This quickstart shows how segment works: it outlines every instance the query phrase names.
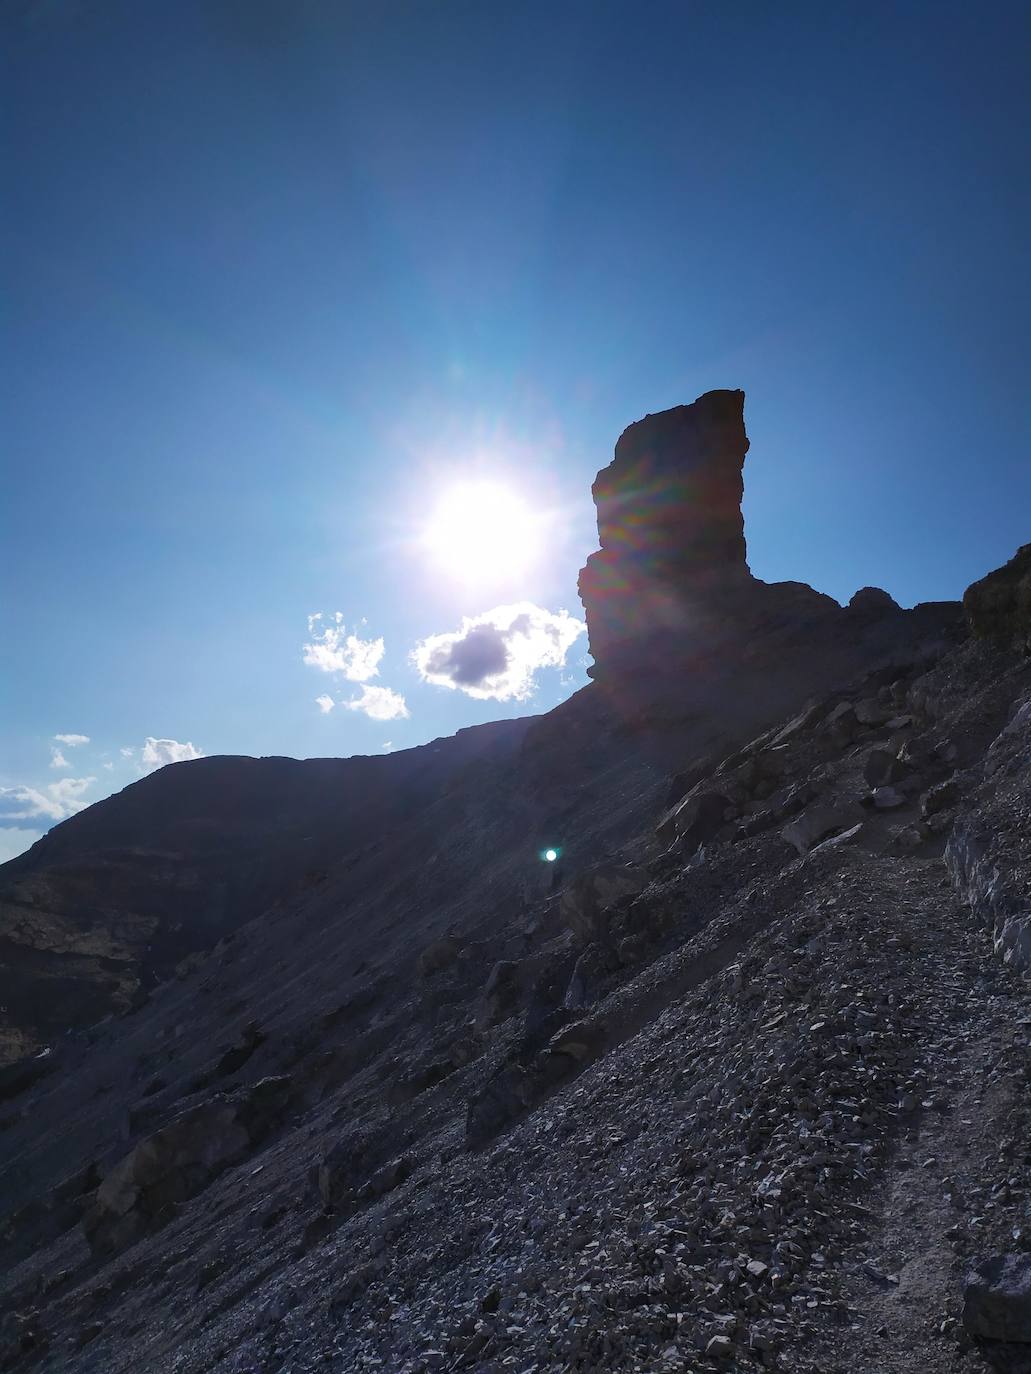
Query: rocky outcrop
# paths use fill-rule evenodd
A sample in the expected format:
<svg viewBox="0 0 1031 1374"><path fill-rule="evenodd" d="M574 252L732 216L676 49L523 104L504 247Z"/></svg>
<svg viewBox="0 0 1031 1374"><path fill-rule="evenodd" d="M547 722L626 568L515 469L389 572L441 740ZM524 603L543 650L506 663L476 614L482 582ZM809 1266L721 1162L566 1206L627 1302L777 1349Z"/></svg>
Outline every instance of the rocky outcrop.
<svg viewBox="0 0 1031 1374"><path fill-rule="evenodd" d="M107 1254L119 1251L170 1219L178 1206L203 1190L216 1175L246 1157L274 1129L292 1092L289 1078L269 1078L234 1096L221 1095L188 1110L154 1134L139 1142L103 1179L83 1219L83 1230L94 1254Z"/></svg>
<svg viewBox="0 0 1031 1374"><path fill-rule="evenodd" d="M963 598L963 606L972 630L976 636L1025 652L1031 652L1031 543L1021 547L1009 562L968 587Z"/></svg>
<svg viewBox="0 0 1031 1374"><path fill-rule="evenodd" d="M612 463L599 473L591 491L597 508L600 550L591 555L580 575L579 590L587 615L591 651L600 667L620 644L663 630L683 631L689 622L685 601L715 584L736 582L748 577L742 513L743 465L749 445L743 421L743 391L710 391L691 404L648 416L627 428L619 439Z"/></svg>
<svg viewBox="0 0 1031 1374"><path fill-rule="evenodd" d="M980 778L951 830L945 853L946 861L958 889L974 911L992 930L996 954L1016 967L1031 971L1031 695L1017 705L1009 722L992 743L985 756ZM922 809L931 816L960 800L960 789L954 779L925 794Z"/></svg>

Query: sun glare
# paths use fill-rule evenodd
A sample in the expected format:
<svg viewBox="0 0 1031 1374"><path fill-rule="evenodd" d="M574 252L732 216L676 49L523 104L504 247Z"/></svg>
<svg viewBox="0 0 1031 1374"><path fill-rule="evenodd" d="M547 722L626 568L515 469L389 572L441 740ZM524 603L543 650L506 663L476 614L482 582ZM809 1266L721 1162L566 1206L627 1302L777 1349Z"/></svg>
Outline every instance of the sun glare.
<svg viewBox="0 0 1031 1374"><path fill-rule="evenodd" d="M444 495L436 506L425 533L425 545L437 563L456 576L481 579L494 575L504 576L522 572L538 553L541 519L523 500L507 487L492 482L474 481L455 486Z"/></svg>

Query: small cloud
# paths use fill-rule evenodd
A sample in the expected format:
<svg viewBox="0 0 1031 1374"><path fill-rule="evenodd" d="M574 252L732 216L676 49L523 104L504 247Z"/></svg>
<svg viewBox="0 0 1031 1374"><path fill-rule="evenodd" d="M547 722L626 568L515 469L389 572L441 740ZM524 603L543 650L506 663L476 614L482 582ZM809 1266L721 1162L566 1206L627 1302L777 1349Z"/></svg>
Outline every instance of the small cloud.
<svg viewBox="0 0 1031 1374"><path fill-rule="evenodd" d="M393 745L392 741L387 741L382 744L382 748L385 752L389 752L393 749Z"/></svg>
<svg viewBox="0 0 1031 1374"><path fill-rule="evenodd" d="M70 768L70 764L59 747L51 746L51 754L50 767L54 769Z"/></svg>
<svg viewBox="0 0 1031 1374"><path fill-rule="evenodd" d="M119 751L122 757L130 760L134 758L136 752L133 747L121 747Z"/></svg>
<svg viewBox="0 0 1031 1374"><path fill-rule="evenodd" d="M205 756L203 751L189 742L183 743L170 739L157 739L153 737L147 737L141 753L141 763L145 769L149 771L174 763L199 759Z"/></svg>
<svg viewBox="0 0 1031 1374"><path fill-rule="evenodd" d="M458 631L434 635L418 643L411 658L424 680L440 686L460 690L477 699L524 700L531 696L536 686L536 673L544 667L561 667L571 646L586 630L586 625L564 610L554 613L527 602L497 607L473 618L466 617Z"/></svg>
<svg viewBox="0 0 1031 1374"><path fill-rule="evenodd" d="M85 808L89 803L82 799L82 795L96 780L93 776L84 778L64 778L41 789L24 786L0 789L0 828L48 828L53 824Z"/></svg>
<svg viewBox="0 0 1031 1374"><path fill-rule="evenodd" d="M114 768L114 762L105 762L101 765L105 770L112 771Z"/></svg>
<svg viewBox="0 0 1031 1374"><path fill-rule="evenodd" d="M327 714L333 710L335 705L334 699L327 694L323 694L315 699L320 710L323 714Z"/></svg>
<svg viewBox="0 0 1031 1374"><path fill-rule="evenodd" d="M360 695L341 704L348 710L361 711L372 719L382 721L408 717L409 713L404 697L388 688L375 686L365 685Z"/></svg>
<svg viewBox="0 0 1031 1374"><path fill-rule="evenodd" d="M330 622L320 628L322 617L321 613L308 617L308 628L311 641L303 646L303 662L325 672L339 672L350 681L364 682L378 674L379 665L385 650L383 638L365 640L352 633L348 633L341 613L337 611Z"/></svg>
<svg viewBox="0 0 1031 1374"><path fill-rule="evenodd" d="M84 734L66 733L59 733L52 738L59 743L72 748L90 743L90 737Z"/></svg>

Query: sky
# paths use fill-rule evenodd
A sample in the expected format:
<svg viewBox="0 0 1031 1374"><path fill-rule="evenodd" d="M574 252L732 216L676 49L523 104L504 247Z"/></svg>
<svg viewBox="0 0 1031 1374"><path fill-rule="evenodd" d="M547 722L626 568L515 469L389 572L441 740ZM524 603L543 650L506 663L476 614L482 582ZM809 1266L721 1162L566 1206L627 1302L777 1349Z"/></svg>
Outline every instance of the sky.
<svg viewBox="0 0 1031 1374"><path fill-rule="evenodd" d="M844 601L861 585L882 585L904 604L952 597L1031 539L1027 404L1031 8L1024 3L625 3L357 0L9 0L0 13L3 59L0 599L0 859L15 855L55 822L165 763L206 754L337 756L401 749L485 720L548 710L588 680L577 571L597 543L589 486L626 424L720 386L747 391L746 529L751 570L765 580L800 579Z"/></svg>

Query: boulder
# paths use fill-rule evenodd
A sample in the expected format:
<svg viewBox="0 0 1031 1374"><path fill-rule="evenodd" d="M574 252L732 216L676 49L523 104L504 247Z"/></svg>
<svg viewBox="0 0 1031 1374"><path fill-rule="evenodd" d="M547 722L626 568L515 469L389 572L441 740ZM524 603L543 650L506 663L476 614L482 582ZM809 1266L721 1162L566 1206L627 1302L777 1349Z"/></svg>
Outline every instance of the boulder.
<svg viewBox="0 0 1031 1374"><path fill-rule="evenodd" d="M921 815L926 818L953 807L959 802L961 795L959 784L955 779L949 779L926 791L920 799L920 805Z"/></svg>
<svg viewBox="0 0 1031 1374"><path fill-rule="evenodd" d="M725 823L728 810L732 809L732 801L722 792L707 791L689 796L665 817L655 832L661 843L668 844L679 842L686 856L694 853L698 848L711 840Z"/></svg>
<svg viewBox="0 0 1031 1374"><path fill-rule="evenodd" d="M406 1143L406 1138L388 1125L379 1129L368 1129L356 1131L340 1140L323 1153L316 1167L316 1182L321 1199L326 1208L337 1211L352 1211L391 1191L407 1179L412 1171L412 1161L398 1147Z"/></svg>
<svg viewBox="0 0 1031 1374"><path fill-rule="evenodd" d="M245 1158L279 1121L293 1091L288 1077L267 1078L242 1093L218 1096L185 1112L164 1127L137 1144L104 1178L83 1218L83 1230L94 1254L111 1254L124 1248L171 1217L177 1206L201 1192L220 1172Z"/></svg>
<svg viewBox="0 0 1031 1374"><path fill-rule="evenodd" d="M835 706L827 716L823 723L822 729L832 737L840 746L851 742L859 731L859 722L852 702L844 701Z"/></svg>
<svg viewBox="0 0 1031 1374"><path fill-rule="evenodd" d="M525 988L525 981L520 964L516 961L504 960L495 964L487 980L476 1021L477 1029L482 1031L505 1021L518 1010Z"/></svg>
<svg viewBox="0 0 1031 1374"><path fill-rule="evenodd" d="M592 1005L600 996L608 978L620 965L619 957L610 946L594 943L585 948L577 960L564 996L563 1004L566 1009L573 1010Z"/></svg>
<svg viewBox="0 0 1031 1374"><path fill-rule="evenodd" d="M877 697L869 697L856 702L854 708L856 720L863 726L876 726L886 723L895 713L891 704L883 702Z"/></svg>
<svg viewBox="0 0 1031 1374"><path fill-rule="evenodd" d="M417 967L420 978L427 979L454 964L459 957L461 949L459 941L454 936L446 936L432 942L423 949L419 957Z"/></svg>
<svg viewBox="0 0 1031 1374"><path fill-rule="evenodd" d="M616 904L638 895L648 883L647 873L633 865L603 865L580 874L563 890L560 901L560 913L564 922L582 944L587 944L593 941L607 941L609 933L609 914Z"/></svg>
<svg viewBox="0 0 1031 1374"><path fill-rule="evenodd" d="M896 783L902 780L909 770L890 749L878 747L871 750L864 764L863 773L866 783L874 788Z"/></svg>
<svg viewBox="0 0 1031 1374"><path fill-rule="evenodd" d="M815 802L781 831L782 837L795 848L800 855L804 855L820 841L835 833L851 828L863 820L863 813L860 807L853 802L828 799Z"/></svg>
<svg viewBox="0 0 1031 1374"><path fill-rule="evenodd" d="M963 1325L972 1336L1013 1343L1031 1343L1031 1252L994 1255L980 1262L968 1279L964 1290Z"/></svg>

